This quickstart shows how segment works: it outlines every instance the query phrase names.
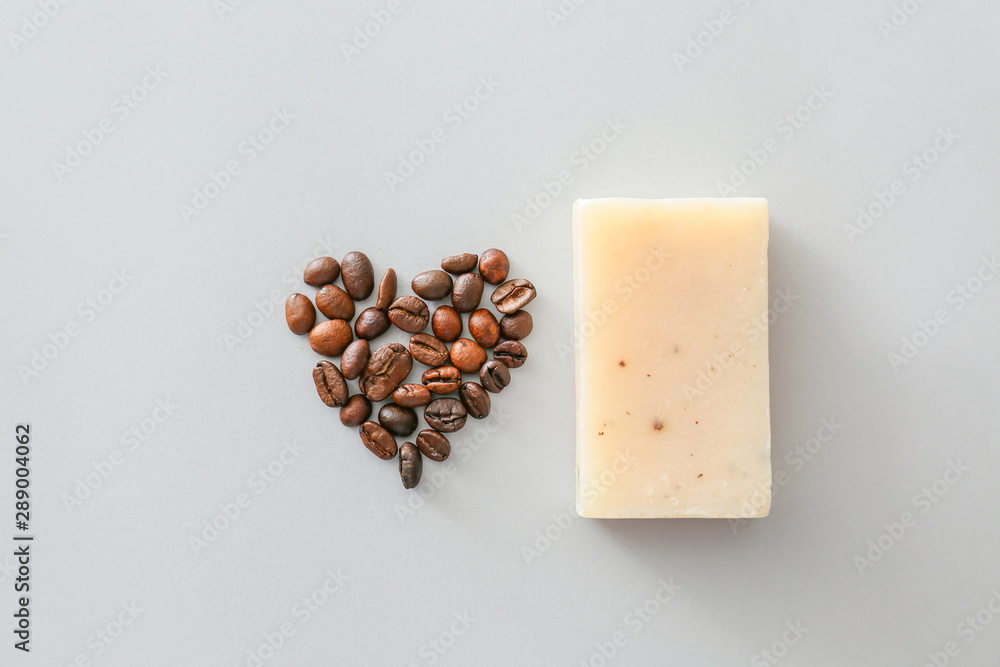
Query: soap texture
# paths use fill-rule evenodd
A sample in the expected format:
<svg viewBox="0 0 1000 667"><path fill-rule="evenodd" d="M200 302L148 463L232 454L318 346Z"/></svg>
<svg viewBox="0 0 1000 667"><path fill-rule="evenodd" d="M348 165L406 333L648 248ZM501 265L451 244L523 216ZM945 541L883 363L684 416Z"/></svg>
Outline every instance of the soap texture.
<svg viewBox="0 0 1000 667"><path fill-rule="evenodd" d="M575 201L573 216L575 312L577 510L580 516L598 518L754 518L769 514L771 491L768 344L768 201L756 198L655 200L611 198Z"/></svg>

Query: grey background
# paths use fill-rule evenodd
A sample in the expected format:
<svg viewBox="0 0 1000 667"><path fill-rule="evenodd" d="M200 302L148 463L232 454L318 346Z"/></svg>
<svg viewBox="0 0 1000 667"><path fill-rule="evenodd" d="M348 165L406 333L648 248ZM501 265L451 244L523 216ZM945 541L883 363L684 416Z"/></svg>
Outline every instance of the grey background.
<svg viewBox="0 0 1000 667"><path fill-rule="evenodd" d="M604 2L560 3L403 3L356 55L343 51L386 2L221 3L40 3L17 0L0 8L3 154L0 211L0 330L4 344L0 422L3 540L13 535L14 424L32 424L33 652L21 655L5 626L2 664L247 665L255 651L266 665L772 665L922 665L934 659L956 665L996 665L1000 622L987 605L1000 588L997 473L1000 281L986 281L970 301L955 294L1000 248L997 214L999 88L996 3L848 2ZM570 208L574 198L709 196L770 139L775 152L732 194L768 197L771 211L770 285L799 297L771 328L773 464L786 474L769 518L738 526L724 521L593 521L573 516L574 462ZM506 248L514 268L539 287L529 361L495 403L503 419L468 426L456 440L453 468L426 463L422 502L411 515L393 463L378 461L316 398L308 373L317 356L284 325L281 304L311 256L364 249L380 270L393 265L405 282L449 253ZM232 159L241 169L199 214L186 220L180 209ZM394 190L384 176L439 127L444 141ZM863 235L847 229L897 178L906 190ZM114 129L67 175L53 168L106 117ZM267 126L276 108L291 117L272 143L249 160L240 143ZM940 308L948 319L905 365L890 361ZM514 221L565 169L572 180L529 225ZM949 129L957 137L915 181L906 164ZM121 438L153 415L159 399L177 407L130 451ZM147 66L165 73L127 115L115 100L142 85ZM3 618L12 626L14 562L0 555ZM445 115L475 91L481 76L494 88L457 124ZM700 34L707 47L685 66L674 61ZM284 625L294 631L275 652L259 648ZM202 549L191 546L212 521L225 527ZM324 601L304 620L296 605L311 594ZM597 141L609 119L624 126L605 147ZM891 547L876 561L858 565L880 538ZM798 111L806 120L789 137L781 119ZM913 520L898 541L887 533L907 512ZM679 587L667 604L655 602L663 582ZM808 462L793 464L796 448L819 446ZM814 86L830 97L804 112ZM914 498L937 482L934 504ZM231 521L224 514L243 494L244 505ZM838 424L832 440L820 429L825 418ZM651 611L636 629L636 607ZM581 146L602 152L581 160Z"/></svg>

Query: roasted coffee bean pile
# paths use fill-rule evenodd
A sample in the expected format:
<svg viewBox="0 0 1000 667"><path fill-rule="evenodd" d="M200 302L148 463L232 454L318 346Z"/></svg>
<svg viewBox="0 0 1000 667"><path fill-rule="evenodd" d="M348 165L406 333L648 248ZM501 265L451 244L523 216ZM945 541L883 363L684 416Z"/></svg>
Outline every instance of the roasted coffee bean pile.
<svg viewBox="0 0 1000 667"><path fill-rule="evenodd" d="M440 268L421 272L410 281L414 295L397 295L397 274L389 267L376 286L373 263L363 252L351 251L339 262L331 257L318 257L305 267L304 283L318 288L313 302L301 292L290 295L286 302L286 321L293 334L308 335L312 350L326 357L340 357L340 365L324 359L311 371L318 395L327 406L338 408L343 425L359 429L362 444L381 459L390 460L399 455L399 472L405 488L414 488L420 481L423 457L440 462L448 458L452 448L445 434L461 430L468 418L483 419L491 413L491 393L498 393L511 383L510 369L524 365L528 354L522 341L533 329L531 314L522 309L536 297L534 285L526 279L508 279L510 261L503 251L491 248L480 255L468 253L443 258ZM407 346L391 342L377 347L371 342L393 327L412 335ZM490 309L481 306L485 284L496 285L489 299L501 316L499 321ZM428 428L400 446L395 438L407 438L417 431L419 418L415 408L421 408ZM419 370L420 382L407 382L415 362L429 368ZM356 304L376 293L375 305L359 311ZM431 308L427 302L450 299L450 303ZM374 404L386 401L377 408L376 421L372 420ZM328 319L317 323L317 310ZM466 381L464 375L474 375L478 381Z"/></svg>

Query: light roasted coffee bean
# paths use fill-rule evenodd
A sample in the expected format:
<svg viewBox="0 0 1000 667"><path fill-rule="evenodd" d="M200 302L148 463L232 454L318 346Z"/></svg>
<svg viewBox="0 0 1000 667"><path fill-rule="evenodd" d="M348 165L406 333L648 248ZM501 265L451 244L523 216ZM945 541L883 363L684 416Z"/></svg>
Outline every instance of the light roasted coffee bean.
<svg viewBox="0 0 1000 667"><path fill-rule="evenodd" d="M406 378L412 367L412 358L406 348L397 343L389 343L380 347L373 352L359 381L360 390L369 400L377 402L386 399Z"/></svg>
<svg viewBox="0 0 1000 667"><path fill-rule="evenodd" d="M467 273L459 276L455 279L452 295L452 304L457 311L462 313L471 312L478 308L482 298L484 286L483 279L480 275L472 273Z"/></svg>
<svg viewBox="0 0 1000 667"><path fill-rule="evenodd" d="M536 290L530 281L523 279L516 279L505 282L492 293L491 300L499 311L505 314L511 314L522 308L535 298Z"/></svg>
<svg viewBox="0 0 1000 667"><path fill-rule="evenodd" d="M421 478L422 470L422 461L421 454L417 446L411 442L404 442L399 451L400 456L399 467L400 474L404 488L409 489L416 487Z"/></svg>
<svg viewBox="0 0 1000 667"><path fill-rule="evenodd" d="M431 392L437 394L446 394L457 390L460 386L462 382L461 372L455 366L441 366L424 372L421 378L422 384Z"/></svg>
<svg viewBox="0 0 1000 667"><path fill-rule="evenodd" d="M365 421L360 428L360 434L363 444L374 454L380 458L386 460L390 460L396 456L398 449L397 444L392 434L386 429L378 423L371 421Z"/></svg>
<svg viewBox="0 0 1000 667"><path fill-rule="evenodd" d="M470 416L476 419L483 419L489 415L491 408L491 400L489 395L486 391L480 384L473 382L463 383L459 391L460 399Z"/></svg>
<svg viewBox="0 0 1000 667"><path fill-rule="evenodd" d="M346 291L336 285L327 284L321 287L316 294L316 303L319 310L327 317L331 319L341 319L349 321L355 317L355 304Z"/></svg>
<svg viewBox="0 0 1000 667"><path fill-rule="evenodd" d="M455 255L444 258L441 263L441 268L449 273L457 275L464 273L470 272L475 269L478 263L478 255L470 253L462 253L464 254Z"/></svg>
<svg viewBox="0 0 1000 667"><path fill-rule="evenodd" d="M350 397L347 402L340 410L340 420L345 426L352 427L358 427L370 418L372 411L372 407L371 402L359 393Z"/></svg>
<svg viewBox="0 0 1000 667"><path fill-rule="evenodd" d="M448 348L442 341L431 335L422 333L413 335L409 342L409 348L413 358L423 364L434 367L443 365L447 362L449 354Z"/></svg>
<svg viewBox="0 0 1000 667"><path fill-rule="evenodd" d="M487 360L487 352L476 342L467 338L460 338L452 344L450 352L450 358L452 365L462 372L469 373L477 373L479 369Z"/></svg>
<svg viewBox="0 0 1000 667"><path fill-rule="evenodd" d="M334 282L339 277L341 270L339 262L335 259L331 257L319 257L309 262L305 268L304 273L304 282L312 286L317 287Z"/></svg>
<svg viewBox="0 0 1000 667"><path fill-rule="evenodd" d="M296 334L307 334L311 330L315 323L316 317L316 310L312 303L306 295L299 293L294 293L287 298L285 306L286 321L290 330Z"/></svg>
<svg viewBox="0 0 1000 667"><path fill-rule="evenodd" d="M503 251L496 249L489 249L481 255L478 265L480 274L486 282L494 285L502 283L507 277L510 266L508 257Z"/></svg>
<svg viewBox="0 0 1000 667"><path fill-rule="evenodd" d="M404 331L410 333L417 333L426 328L430 318L429 310L425 302L420 298L408 295L396 298L389 307L388 316L393 325Z"/></svg>
<svg viewBox="0 0 1000 667"><path fill-rule="evenodd" d="M368 340L362 339L358 339L349 344L343 353L341 360L341 371L344 377L348 380L355 380L361 375L370 357L370 346Z"/></svg>
<svg viewBox="0 0 1000 667"><path fill-rule="evenodd" d="M520 310L510 315L504 315L501 319L499 324L501 334L506 338L510 340L521 340L527 337L530 333L533 327L532 316L526 311Z"/></svg>
<svg viewBox="0 0 1000 667"><path fill-rule="evenodd" d="M425 429L420 432L414 442L423 455L432 460L438 462L446 460L451 452L451 446L446 436L439 432L432 429Z"/></svg>
<svg viewBox="0 0 1000 667"><path fill-rule="evenodd" d="M371 340L383 334L389 329L390 325L389 319L385 312L374 307L369 307L362 311L355 322L355 331L357 336L362 339Z"/></svg>
<svg viewBox="0 0 1000 667"><path fill-rule="evenodd" d="M460 337L463 330L463 324L461 316L455 308L445 305L437 308L434 312L432 319L432 329L436 337L443 341L450 342L455 340Z"/></svg>
<svg viewBox="0 0 1000 667"><path fill-rule="evenodd" d="M397 284L397 274L392 268L388 268L385 273L379 284L377 300L374 308L384 311L388 309L391 303L396 298Z"/></svg>
<svg viewBox="0 0 1000 667"><path fill-rule="evenodd" d="M392 393L392 399L396 404L406 407L420 407L429 403L432 399L432 394L424 385L412 383L403 383Z"/></svg>
<svg viewBox="0 0 1000 667"><path fill-rule="evenodd" d="M481 308L474 311L469 318L469 331L473 338L483 347L492 347L499 341L501 328L492 312L485 308Z"/></svg>
<svg viewBox="0 0 1000 667"><path fill-rule="evenodd" d="M345 380L339 369L332 362L324 360L317 363L313 370L314 383L321 399L328 407L341 407L348 401L348 388Z"/></svg>
<svg viewBox="0 0 1000 667"><path fill-rule="evenodd" d="M440 270L430 270L421 273L414 277L412 281L411 286L415 294L425 299L432 300L439 300L445 298L452 290L453 280L449 274Z"/></svg>
<svg viewBox="0 0 1000 667"><path fill-rule="evenodd" d="M394 435L402 437L408 436L416 430L417 426L418 418L416 414L412 409L393 403L388 403L379 410L378 417L379 423Z"/></svg>
<svg viewBox="0 0 1000 667"><path fill-rule="evenodd" d="M510 373L508 367L500 361L495 359L487 362L481 368L479 373L480 377L480 382L485 389L493 393L498 393L510 384Z"/></svg>
<svg viewBox="0 0 1000 667"><path fill-rule="evenodd" d="M424 410L424 419L430 427L440 432L449 433L460 430L465 424L467 417L467 412L465 407L458 399L447 397L435 399Z"/></svg>
<svg viewBox="0 0 1000 667"><path fill-rule="evenodd" d="M353 251L346 254L341 263L341 271L345 288L348 294L357 302L368 298L374 290L374 271L371 261L365 254L357 251Z"/></svg>
<svg viewBox="0 0 1000 667"><path fill-rule="evenodd" d="M493 355L494 359L501 362L509 368L517 368L522 366L525 362L527 358L527 351L525 347L520 341L508 340L499 344L494 348Z"/></svg>
<svg viewBox="0 0 1000 667"><path fill-rule="evenodd" d="M353 333L350 326L346 321L338 319L321 322L312 328L309 334L310 345L315 352L325 356L340 356L353 339Z"/></svg>

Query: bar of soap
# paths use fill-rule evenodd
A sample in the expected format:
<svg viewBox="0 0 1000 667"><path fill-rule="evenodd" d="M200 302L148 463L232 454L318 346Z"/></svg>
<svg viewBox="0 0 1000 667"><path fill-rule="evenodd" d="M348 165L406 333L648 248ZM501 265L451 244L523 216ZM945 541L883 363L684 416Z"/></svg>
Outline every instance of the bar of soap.
<svg viewBox="0 0 1000 667"><path fill-rule="evenodd" d="M657 200L614 198L575 201L573 222L576 342L576 404L577 512L591 518L750 518L768 515L771 495L767 290L768 207L766 199L750 198Z"/></svg>

